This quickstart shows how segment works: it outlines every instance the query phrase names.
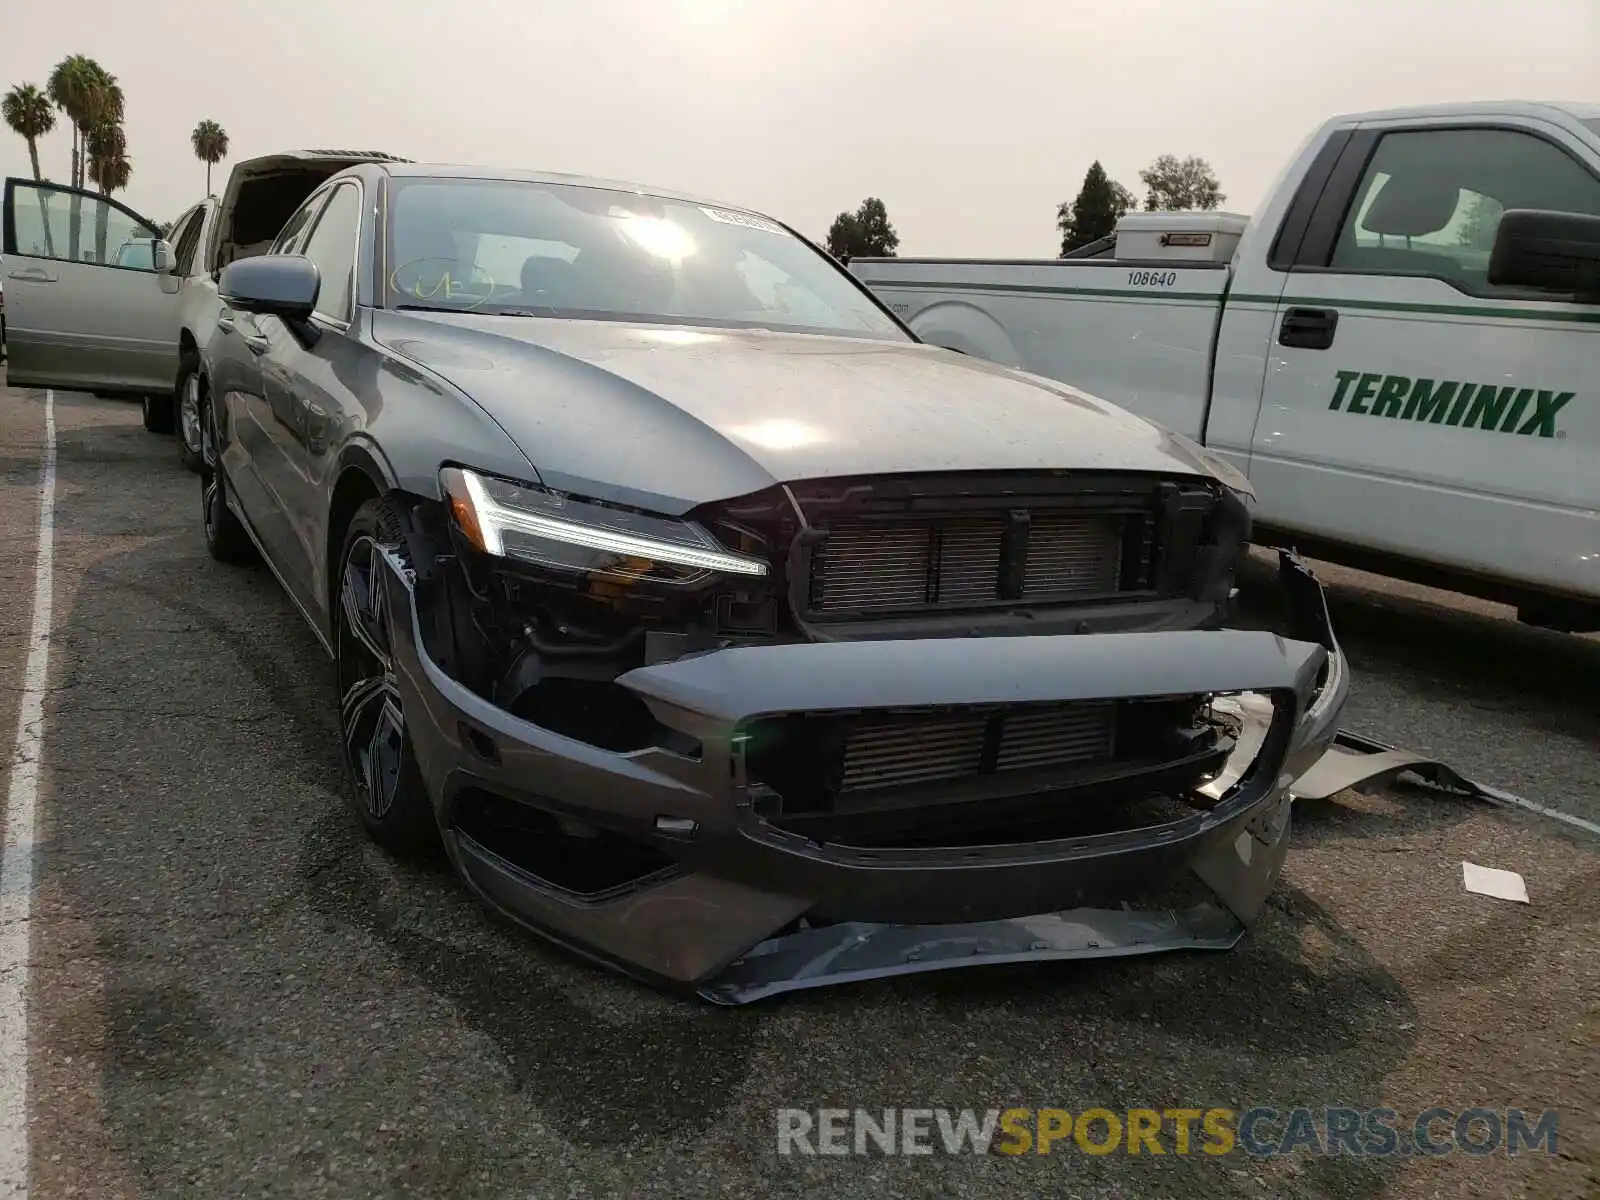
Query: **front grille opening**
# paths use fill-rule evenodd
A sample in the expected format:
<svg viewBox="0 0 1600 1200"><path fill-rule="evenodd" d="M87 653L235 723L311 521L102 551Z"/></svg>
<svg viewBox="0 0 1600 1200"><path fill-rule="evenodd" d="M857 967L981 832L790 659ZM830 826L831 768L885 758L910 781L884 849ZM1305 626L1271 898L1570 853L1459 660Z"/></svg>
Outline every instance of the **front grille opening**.
<svg viewBox="0 0 1600 1200"><path fill-rule="evenodd" d="M1103 833L1163 823L1211 804L1195 791L1221 770L1235 742L1230 725L1210 718L1205 697L1183 696L1150 700L936 710L845 716L793 715L754 722L745 733L746 777L756 788L758 812L776 826L820 840L860 846L933 846L997 844Z"/></svg>
<svg viewBox="0 0 1600 1200"><path fill-rule="evenodd" d="M612 752L626 753L657 746L688 757L698 757L702 750L699 741L659 723L638 695L610 680L558 677L546 678L523 690L507 707L510 712L545 729Z"/></svg>
<svg viewBox="0 0 1600 1200"><path fill-rule="evenodd" d="M650 845L614 832L598 829L476 787L462 791L456 799L454 822L456 829L472 841L555 890L593 901L674 868L672 860Z"/></svg>
<svg viewBox="0 0 1600 1200"><path fill-rule="evenodd" d="M1148 574L1147 522L1139 513L1061 512L1035 515L1001 514L949 519L845 520L830 524L812 560L808 599L812 615L824 617L991 605L1067 601L1113 596L1142 587Z"/></svg>

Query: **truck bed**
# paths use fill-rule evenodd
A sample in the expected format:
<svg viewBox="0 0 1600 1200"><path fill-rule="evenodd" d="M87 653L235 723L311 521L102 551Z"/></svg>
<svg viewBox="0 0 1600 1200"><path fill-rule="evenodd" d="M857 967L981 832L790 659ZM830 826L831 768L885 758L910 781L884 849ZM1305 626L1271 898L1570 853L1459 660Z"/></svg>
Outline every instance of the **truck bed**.
<svg viewBox="0 0 1600 1200"><path fill-rule="evenodd" d="M1202 436L1215 337L1231 273L1225 263L1163 261L1143 264L1125 259L1009 260L908 258L852 259L849 269L928 343L979 356L1064 382L1117 404L1197 440Z"/></svg>

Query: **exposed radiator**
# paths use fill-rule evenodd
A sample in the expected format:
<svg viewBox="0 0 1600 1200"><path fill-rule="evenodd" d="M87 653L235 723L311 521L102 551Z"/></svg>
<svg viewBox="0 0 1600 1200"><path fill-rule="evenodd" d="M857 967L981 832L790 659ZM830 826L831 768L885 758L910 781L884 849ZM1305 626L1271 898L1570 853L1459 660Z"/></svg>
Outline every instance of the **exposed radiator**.
<svg viewBox="0 0 1600 1200"><path fill-rule="evenodd" d="M988 773L1056 767L1088 766L1111 760L1117 706L1108 702L1045 706L1002 713L900 718L869 718L855 725L846 741L841 792L854 792L966 778Z"/></svg>
<svg viewBox="0 0 1600 1200"><path fill-rule="evenodd" d="M871 613L973 605L1005 599L1027 601L1049 596L1067 598L1112 595L1122 590L1125 537L1145 539L1146 520L1122 514L1065 512L1035 515L1025 537L1007 536L1007 522L1001 515L935 520L851 521L832 526L812 562L811 607L818 614ZM1008 568L1019 582L1007 594L1005 579Z"/></svg>

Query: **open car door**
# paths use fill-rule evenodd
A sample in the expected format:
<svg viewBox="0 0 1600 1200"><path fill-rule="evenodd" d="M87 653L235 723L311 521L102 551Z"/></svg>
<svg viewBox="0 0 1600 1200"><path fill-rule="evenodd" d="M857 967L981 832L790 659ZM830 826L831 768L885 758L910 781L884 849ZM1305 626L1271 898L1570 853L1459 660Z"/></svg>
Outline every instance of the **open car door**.
<svg viewBox="0 0 1600 1200"><path fill-rule="evenodd" d="M172 389L178 366L179 288L173 251L154 224L113 200L89 191L22 179L6 179L0 229L7 319L8 383L107 393L165 393Z"/></svg>

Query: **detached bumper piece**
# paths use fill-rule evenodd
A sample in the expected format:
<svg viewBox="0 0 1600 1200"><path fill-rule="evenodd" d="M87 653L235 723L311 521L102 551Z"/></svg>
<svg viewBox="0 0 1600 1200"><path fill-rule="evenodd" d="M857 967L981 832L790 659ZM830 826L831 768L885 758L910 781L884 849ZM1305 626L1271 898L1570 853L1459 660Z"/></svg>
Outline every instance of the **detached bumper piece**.
<svg viewBox="0 0 1600 1200"><path fill-rule="evenodd" d="M614 682L656 732L624 751L568 737L498 708L453 679L430 652L417 581L397 556L387 557L393 648L407 725L453 861L480 898L533 931L657 985L690 990L717 1004L739 1004L796 989L960 966L1231 947L1259 914L1284 860L1290 828L1290 787L1332 744L1349 681L1318 582L1295 557L1282 554L1279 569L1290 600L1293 638L1235 630L790 643L726 648L631 670Z"/></svg>

